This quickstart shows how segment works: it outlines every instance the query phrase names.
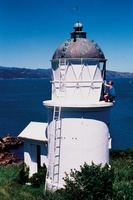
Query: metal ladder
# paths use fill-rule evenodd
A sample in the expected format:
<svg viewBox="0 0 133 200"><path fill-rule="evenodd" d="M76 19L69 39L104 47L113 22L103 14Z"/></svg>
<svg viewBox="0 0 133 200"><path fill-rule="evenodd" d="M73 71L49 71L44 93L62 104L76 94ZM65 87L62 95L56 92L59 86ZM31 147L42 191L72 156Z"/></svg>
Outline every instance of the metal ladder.
<svg viewBox="0 0 133 200"><path fill-rule="evenodd" d="M60 59L59 60L59 65L66 65L66 58L62 58Z"/></svg>
<svg viewBox="0 0 133 200"><path fill-rule="evenodd" d="M61 98L65 97L66 87L66 59L60 59L59 62L60 76L59 84L60 96Z"/></svg>
<svg viewBox="0 0 133 200"><path fill-rule="evenodd" d="M52 124L52 130L50 132L49 144L48 149L48 157L49 161L48 164L49 162L48 167L47 178L48 176L51 182L53 179L53 175L52 177L53 173L53 170L54 156L53 157L54 151L54 141L55 143L54 138L55 140L54 135L54 126L56 125Z"/></svg>
<svg viewBox="0 0 133 200"><path fill-rule="evenodd" d="M55 131L54 146L54 159L53 174L53 183L54 181L53 189L57 189L57 185L59 181L59 176L60 160L60 153L61 137L61 117L60 119L61 113L61 107L57 107L55 106L54 108L53 119L55 122Z"/></svg>

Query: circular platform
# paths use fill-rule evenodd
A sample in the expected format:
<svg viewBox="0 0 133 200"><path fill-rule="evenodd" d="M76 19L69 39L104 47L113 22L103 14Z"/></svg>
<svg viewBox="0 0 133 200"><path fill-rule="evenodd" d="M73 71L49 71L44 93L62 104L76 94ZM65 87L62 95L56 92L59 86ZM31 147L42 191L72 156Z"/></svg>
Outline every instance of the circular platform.
<svg viewBox="0 0 133 200"><path fill-rule="evenodd" d="M76 104L67 103L58 101L47 100L49 101L43 101L43 105L47 107L56 107L67 108L71 108L75 109L80 108L92 109L93 107L93 109L98 108L109 108L113 106L113 103L111 102L100 101L97 103L81 104L77 103L79 104L74 103Z"/></svg>

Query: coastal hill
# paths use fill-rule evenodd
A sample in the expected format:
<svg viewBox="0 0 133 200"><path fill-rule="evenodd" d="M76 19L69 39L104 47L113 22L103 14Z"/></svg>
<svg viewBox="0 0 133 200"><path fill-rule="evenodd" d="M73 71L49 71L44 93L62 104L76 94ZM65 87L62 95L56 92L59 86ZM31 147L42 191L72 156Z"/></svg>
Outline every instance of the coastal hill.
<svg viewBox="0 0 133 200"><path fill-rule="evenodd" d="M9 67L4 67L0 66L0 79L8 79L23 78L50 78L51 76L51 69L29 69L25 68Z"/></svg>
<svg viewBox="0 0 133 200"><path fill-rule="evenodd" d="M111 71L107 70L106 73L106 77L109 78L133 78L133 73L125 72L121 72Z"/></svg>
<svg viewBox="0 0 133 200"><path fill-rule="evenodd" d="M24 78L51 78L51 68L47 69L29 69L25 68L9 67L4 67L0 66L0 79L7 79ZM111 71L107 70L106 75L106 77L107 79L112 78L133 78L133 73L125 72L121 72Z"/></svg>

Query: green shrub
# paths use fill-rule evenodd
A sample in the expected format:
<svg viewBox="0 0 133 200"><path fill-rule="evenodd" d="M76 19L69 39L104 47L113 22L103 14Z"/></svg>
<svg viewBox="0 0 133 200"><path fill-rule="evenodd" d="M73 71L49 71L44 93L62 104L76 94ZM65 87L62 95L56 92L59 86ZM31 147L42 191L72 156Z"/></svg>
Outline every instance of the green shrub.
<svg viewBox="0 0 133 200"><path fill-rule="evenodd" d="M133 200L133 183L130 183L130 184L126 182L119 182L118 184L118 182L114 184L113 189L113 200Z"/></svg>
<svg viewBox="0 0 133 200"><path fill-rule="evenodd" d="M85 163L84 165L80 167L80 171L75 170L77 169L71 170L70 175L66 174L66 177L64 178L65 184L64 195L64 199L78 200L102 200L111 199L113 194L113 190L112 190L114 178L114 173L112 169L111 168L110 170L108 165L106 165L103 167L100 166L102 165L94 165L93 162L91 166L90 166Z"/></svg>
<svg viewBox="0 0 133 200"><path fill-rule="evenodd" d="M125 160L130 159L128 160L133 159L133 149L127 149L125 150L111 150L110 153L110 159L116 160L117 159Z"/></svg>
<svg viewBox="0 0 133 200"><path fill-rule="evenodd" d="M45 198L43 199L50 200L65 200L65 196L64 189L59 189L61 190L54 191L56 192L46 191L44 196Z"/></svg>
<svg viewBox="0 0 133 200"><path fill-rule="evenodd" d="M42 168L41 166L38 171L38 173L34 173L33 175L29 180L29 181L33 187L38 187L43 184L44 185L45 185L46 173L46 167L44 164Z"/></svg>
<svg viewBox="0 0 133 200"><path fill-rule="evenodd" d="M19 168L19 177L18 182L22 184L23 184L29 181L29 169L26 165L25 163L22 163Z"/></svg>

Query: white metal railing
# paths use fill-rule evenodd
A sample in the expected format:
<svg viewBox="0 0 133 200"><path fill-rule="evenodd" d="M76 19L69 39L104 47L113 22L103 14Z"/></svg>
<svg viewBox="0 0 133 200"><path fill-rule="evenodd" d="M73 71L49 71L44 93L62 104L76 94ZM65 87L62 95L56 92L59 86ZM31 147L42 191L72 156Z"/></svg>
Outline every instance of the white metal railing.
<svg viewBox="0 0 133 200"><path fill-rule="evenodd" d="M90 80L65 80L65 83L92 83L96 82L100 83L104 81L102 80L92 80L94 81ZM53 80L55 81L50 81L53 83L60 83L61 80ZM63 81L64 81L64 80L63 79Z"/></svg>

